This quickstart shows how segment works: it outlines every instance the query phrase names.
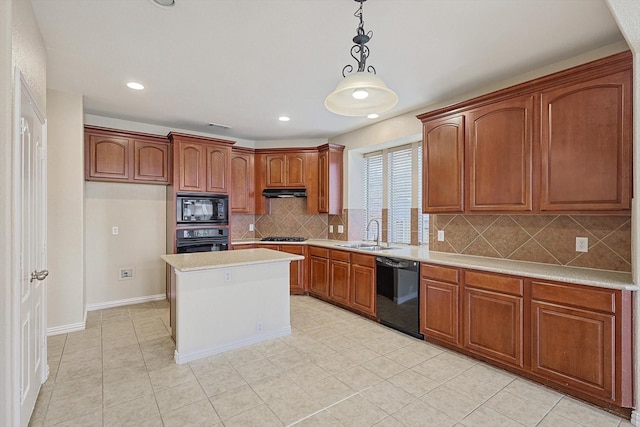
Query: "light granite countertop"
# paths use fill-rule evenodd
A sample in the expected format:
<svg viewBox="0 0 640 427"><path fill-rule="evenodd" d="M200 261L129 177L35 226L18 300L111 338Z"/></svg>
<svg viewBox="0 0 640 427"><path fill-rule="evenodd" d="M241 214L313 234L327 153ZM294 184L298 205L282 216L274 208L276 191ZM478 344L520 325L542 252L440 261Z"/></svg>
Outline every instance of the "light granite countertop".
<svg viewBox="0 0 640 427"><path fill-rule="evenodd" d="M295 261L305 259L300 255L291 254L264 248L257 248L253 249L245 249L229 251L198 252L196 253L161 255L162 259L178 271L183 272L233 267L287 261Z"/></svg>
<svg viewBox="0 0 640 427"><path fill-rule="evenodd" d="M640 290L633 282L631 273L554 265L494 258L455 254L431 251L423 247L395 244L390 245L396 249L386 249L375 251L344 247L339 245L361 242L313 239L302 242L265 242L257 240L240 240L231 242L235 244L278 244L282 245L293 244L303 244L389 257L413 260L447 266L467 268L498 273L521 276L537 279L550 280L587 285L606 288L626 290Z"/></svg>

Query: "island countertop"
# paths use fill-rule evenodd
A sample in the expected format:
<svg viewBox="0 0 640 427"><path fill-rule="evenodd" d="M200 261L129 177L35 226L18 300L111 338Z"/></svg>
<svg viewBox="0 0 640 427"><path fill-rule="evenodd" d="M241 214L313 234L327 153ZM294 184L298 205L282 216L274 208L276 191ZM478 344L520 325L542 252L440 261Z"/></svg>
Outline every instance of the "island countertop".
<svg viewBox="0 0 640 427"><path fill-rule="evenodd" d="M161 255L162 259L178 271L183 272L234 267L246 265L252 265L286 261L292 261L303 260L304 256L291 254L264 248L256 248L228 251L222 251L202 252L183 254L173 254Z"/></svg>

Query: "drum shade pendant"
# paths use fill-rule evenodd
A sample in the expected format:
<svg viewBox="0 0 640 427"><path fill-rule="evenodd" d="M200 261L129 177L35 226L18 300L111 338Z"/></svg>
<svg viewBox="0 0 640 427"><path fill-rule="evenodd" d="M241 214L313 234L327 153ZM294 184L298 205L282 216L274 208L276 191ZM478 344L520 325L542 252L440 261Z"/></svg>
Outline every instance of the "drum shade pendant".
<svg viewBox="0 0 640 427"><path fill-rule="evenodd" d="M372 65L366 66L366 61L369 55L369 49L366 45L373 36L373 31L365 32L363 18L363 3L367 0L353 0L361 4L354 15L359 21L356 35L353 39L354 45L351 49L350 54L357 61L358 67L357 71L353 73L354 67L348 63L342 70L343 79L336 88L325 100L325 107L330 111L340 115L349 116L366 116L372 114L379 114L389 110L397 104L398 100L396 93L389 89L383 81L376 74L376 69Z"/></svg>

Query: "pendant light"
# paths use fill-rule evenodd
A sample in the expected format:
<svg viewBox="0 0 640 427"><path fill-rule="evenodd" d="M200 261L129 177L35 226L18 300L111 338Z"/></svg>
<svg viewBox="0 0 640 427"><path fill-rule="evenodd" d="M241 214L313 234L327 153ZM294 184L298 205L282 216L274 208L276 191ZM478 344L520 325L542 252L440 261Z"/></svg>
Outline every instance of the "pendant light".
<svg viewBox="0 0 640 427"><path fill-rule="evenodd" d="M342 70L343 79L336 88L325 100L325 107L330 111L340 115L349 116L365 116L382 113L391 109L397 104L398 100L396 93L389 89L383 81L376 74L376 69L372 65L366 66L366 61L369 55L369 49L365 44L371 40L373 31L365 32L363 18L363 3L367 0L353 0L361 4L354 15L359 21L356 35L353 39L354 45L351 49L350 54L357 62L358 66L357 71L353 73L354 67L348 63Z"/></svg>

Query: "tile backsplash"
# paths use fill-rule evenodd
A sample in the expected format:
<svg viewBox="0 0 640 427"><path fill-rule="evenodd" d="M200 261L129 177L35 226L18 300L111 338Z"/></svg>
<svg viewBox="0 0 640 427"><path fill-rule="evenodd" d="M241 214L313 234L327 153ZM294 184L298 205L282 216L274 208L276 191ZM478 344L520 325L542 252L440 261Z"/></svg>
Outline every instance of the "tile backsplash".
<svg viewBox="0 0 640 427"><path fill-rule="evenodd" d="M527 261L551 264L630 272L631 268L631 222L629 216L527 215L430 215L430 249L436 251ZM575 246L576 237L588 237L589 249L586 253L576 252ZM445 240L441 242L436 239L438 230L444 230Z"/></svg>
<svg viewBox="0 0 640 427"><path fill-rule="evenodd" d="M301 237L309 239L326 239L328 235L328 229L329 219L327 214L306 214L306 198L275 198L269 200L267 205L269 213L261 215L233 214L231 224L231 239L234 240L255 238L259 239L263 237L274 236ZM250 223L254 223L255 231L249 231Z"/></svg>

